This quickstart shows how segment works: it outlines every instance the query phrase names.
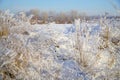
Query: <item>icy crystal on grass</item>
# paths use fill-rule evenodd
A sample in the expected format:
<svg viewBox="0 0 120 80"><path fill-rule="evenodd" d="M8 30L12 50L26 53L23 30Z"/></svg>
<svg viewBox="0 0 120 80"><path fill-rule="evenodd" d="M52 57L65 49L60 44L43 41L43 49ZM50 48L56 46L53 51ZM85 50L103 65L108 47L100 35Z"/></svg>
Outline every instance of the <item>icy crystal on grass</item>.
<svg viewBox="0 0 120 80"><path fill-rule="evenodd" d="M5 37L1 37L0 40L0 78L8 80L11 79L41 80L43 79L46 80L64 80L62 79L71 80L87 80L91 79L92 80L107 79L111 80L115 78L119 80L120 72L119 68L120 66L120 40L119 42L120 31L119 33L120 28L116 26L120 23L116 21L116 23L113 28L113 23L109 24L105 24L100 22L91 21L86 22L80 19L76 20L74 24L57 24L53 23L49 24L42 24L30 25L29 20L25 20L28 19L24 14L24 12L20 12L21 16L18 15L15 19L7 12L6 14L2 13L0 17L5 24L5 20L10 20L7 26L10 33ZM111 20L107 19L109 20L105 20L104 19L105 23L107 23Z"/></svg>

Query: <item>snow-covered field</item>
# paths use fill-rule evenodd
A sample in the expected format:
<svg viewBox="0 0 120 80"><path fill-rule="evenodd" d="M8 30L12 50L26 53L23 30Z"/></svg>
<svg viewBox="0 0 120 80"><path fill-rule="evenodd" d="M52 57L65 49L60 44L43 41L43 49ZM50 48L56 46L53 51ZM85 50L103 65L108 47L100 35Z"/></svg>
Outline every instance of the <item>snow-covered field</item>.
<svg viewBox="0 0 120 80"><path fill-rule="evenodd" d="M99 20L95 22L90 21L88 22L83 22L79 20L74 20L76 21L72 24L57 24L53 23L45 24L38 25L40 24L31 25L27 22L22 22L24 21L19 22L18 24L11 27L7 27L9 28L9 34L4 36L0 35L0 80L2 79L9 80L119 80L120 78L120 68L119 70L120 64L120 21L116 21L110 22L112 20L106 19L105 19L103 24L103 22ZM1 31L4 30L1 25Z"/></svg>

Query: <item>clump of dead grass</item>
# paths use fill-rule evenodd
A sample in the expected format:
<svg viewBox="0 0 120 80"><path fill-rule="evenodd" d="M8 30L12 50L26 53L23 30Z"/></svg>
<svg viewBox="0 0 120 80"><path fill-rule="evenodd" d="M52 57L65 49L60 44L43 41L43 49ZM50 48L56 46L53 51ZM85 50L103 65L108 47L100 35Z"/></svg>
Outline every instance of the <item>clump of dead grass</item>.
<svg viewBox="0 0 120 80"><path fill-rule="evenodd" d="M8 36L10 32L9 27L9 25L3 22L0 22L0 37L4 37L3 36L7 37Z"/></svg>
<svg viewBox="0 0 120 80"><path fill-rule="evenodd" d="M1 61L0 68L0 74L2 74L2 76L3 80L14 80L19 78L23 78L23 76L27 74L27 72L25 70L28 65L29 57L28 53L29 55L29 53L27 49L26 48L22 49L24 50L20 49L21 44L23 43L19 44L21 43L18 43L20 41L16 40L17 41L19 41L17 42L16 42L17 44L16 45L14 44L15 42L13 43L12 44L13 39L15 39L14 36L12 40L11 38L12 41L8 40L10 39L5 39L7 40L3 43L5 44L3 47L9 50L7 51L3 51L0 56L0 63ZM22 77L17 77L19 76L22 75ZM2 44L2 41L1 42Z"/></svg>
<svg viewBox="0 0 120 80"><path fill-rule="evenodd" d="M22 73L22 76L24 74L24 75L27 75L25 74L26 72L25 72L24 68L26 68L27 65L28 65L28 61L25 55L23 55L19 53L19 54L16 55L15 57L12 57L12 59L9 56L6 56L4 57L7 61L5 61L1 64L0 72L2 74L4 80L8 80L8 79L17 79L17 77L18 75L21 75L20 73ZM21 60L20 57L23 56ZM2 56L3 57L3 56ZM8 57L9 57L9 58ZM9 60L9 61L8 60ZM8 62L7 62L8 61Z"/></svg>

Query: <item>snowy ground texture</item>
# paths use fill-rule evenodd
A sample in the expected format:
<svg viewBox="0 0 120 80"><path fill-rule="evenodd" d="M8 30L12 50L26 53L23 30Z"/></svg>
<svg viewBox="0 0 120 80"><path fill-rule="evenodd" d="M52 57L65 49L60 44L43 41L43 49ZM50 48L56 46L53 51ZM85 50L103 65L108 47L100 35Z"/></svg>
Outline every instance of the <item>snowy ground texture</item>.
<svg viewBox="0 0 120 80"><path fill-rule="evenodd" d="M97 21L96 22L90 21L89 22L85 21L75 20L75 23L71 24L56 24L54 23L38 25L39 24L33 25L31 25L27 22L20 22L15 26L9 27L10 32L8 36L2 36L0 39L0 80L119 80L120 78L120 68L119 70L120 64L120 21L110 22L112 20L104 20L107 22Z"/></svg>

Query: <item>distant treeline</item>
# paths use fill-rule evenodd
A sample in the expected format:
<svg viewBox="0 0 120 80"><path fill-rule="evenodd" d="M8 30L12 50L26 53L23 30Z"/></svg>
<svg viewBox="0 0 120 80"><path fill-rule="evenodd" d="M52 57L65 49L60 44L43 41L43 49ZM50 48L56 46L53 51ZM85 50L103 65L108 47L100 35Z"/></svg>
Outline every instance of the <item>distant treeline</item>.
<svg viewBox="0 0 120 80"><path fill-rule="evenodd" d="M80 18L82 20L88 20L95 19L99 19L104 16L104 15L90 16L89 14L89 17L86 13L82 12L78 12L77 10L72 10L68 12L62 12L48 11L49 12L45 11L41 11L37 9L32 9L29 11L25 13L28 15L28 16L32 14L33 16L30 21L32 25L33 24L38 23L38 24L42 24L52 22L54 22L58 24L62 24L67 23L67 24L75 22L74 21L74 19L76 19ZM110 19L111 18L120 18L120 16L110 16L109 13L105 12L106 13L104 14L109 16L106 17Z"/></svg>
<svg viewBox="0 0 120 80"><path fill-rule="evenodd" d="M49 11L41 11L38 9L32 9L28 11L23 12L25 11L22 12L18 12L18 15L16 12L15 17L16 18L20 20L27 21L28 21L32 24L44 24L52 22L54 22L58 24L63 24L67 23L65 24L70 24L74 22L74 20L80 18L82 20L86 21L90 20L99 19L105 16L106 15L107 15L106 18L113 19L113 18L115 19L120 18L120 16L110 16L109 13L105 13L104 15L97 15L91 16L88 14L87 16L87 14L83 12L79 12L76 10L72 10L67 12L63 12ZM0 10L0 13L2 13L5 11ZM26 18L31 17L28 19Z"/></svg>
<svg viewBox="0 0 120 80"><path fill-rule="evenodd" d="M30 22L34 24L36 22L40 24L45 23L54 22L60 24L69 23L71 23L75 20L73 19L81 18L82 19L86 17L86 14L85 13L81 13L75 10L72 10L68 12L62 12L48 11L49 12L45 11L41 11L36 9L33 9L29 11L28 10L27 15L31 15L32 13L33 16Z"/></svg>

